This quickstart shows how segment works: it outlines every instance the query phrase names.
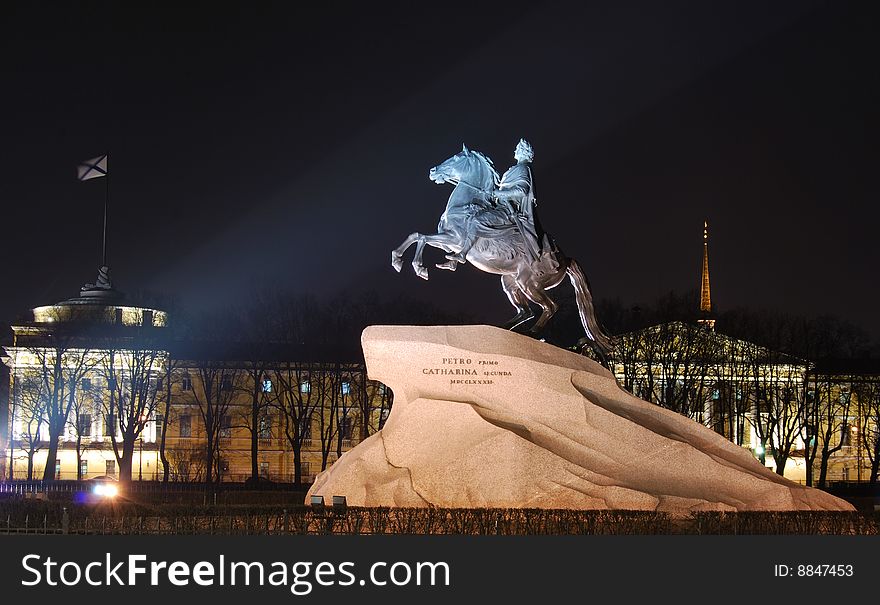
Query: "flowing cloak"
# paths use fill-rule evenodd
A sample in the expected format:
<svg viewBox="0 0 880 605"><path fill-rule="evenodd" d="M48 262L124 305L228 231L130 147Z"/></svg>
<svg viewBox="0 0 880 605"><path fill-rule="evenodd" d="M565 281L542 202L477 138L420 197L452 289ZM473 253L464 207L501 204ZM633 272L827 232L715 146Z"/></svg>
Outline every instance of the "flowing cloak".
<svg viewBox="0 0 880 605"><path fill-rule="evenodd" d="M506 171L502 177L498 188L495 192L495 197L505 206L509 207L511 217L521 233L528 253L533 261L537 260L541 253L541 247L535 213L535 196L532 175L529 165L524 162L519 162Z"/></svg>

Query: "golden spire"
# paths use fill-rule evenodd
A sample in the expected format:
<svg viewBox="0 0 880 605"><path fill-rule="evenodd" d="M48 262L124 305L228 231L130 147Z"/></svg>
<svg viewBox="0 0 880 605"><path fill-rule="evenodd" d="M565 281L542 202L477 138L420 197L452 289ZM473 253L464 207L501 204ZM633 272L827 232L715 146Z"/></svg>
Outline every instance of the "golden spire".
<svg viewBox="0 0 880 605"><path fill-rule="evenodd" d="M709 317L712 311L709 272L708 253L708 223L704 220L703 245L703 254L701 284L700 307L700 311L703 317L698 322L711 329L714 329L715 320Z"/></svg>

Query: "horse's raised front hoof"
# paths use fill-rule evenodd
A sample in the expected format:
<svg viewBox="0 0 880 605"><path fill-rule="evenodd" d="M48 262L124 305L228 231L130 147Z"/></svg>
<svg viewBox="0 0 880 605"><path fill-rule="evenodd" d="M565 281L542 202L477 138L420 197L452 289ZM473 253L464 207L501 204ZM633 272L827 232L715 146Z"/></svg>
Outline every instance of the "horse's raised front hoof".
<svg viewBox="0 0 880 605"><path fill-rule="evenodd" d="M446 270L453 271L457 270L458 262L453 260L451 260L444 263L439 263L435 265L436 268Z"/></svg>
<svg viewBox="0 0 880 605"><path fill-rule="evenodd" d="M397 252L392 252L392 256L391 265L398 273L401 271L403 262L402 256L396 253Z"/></svg>
<svg viewBox="0 0 880 605"><path fill-rule="evenodd" d="M414 266L414 270L417 276L425 280L429 280L429 276L427 268L420 266Z"/></svg>

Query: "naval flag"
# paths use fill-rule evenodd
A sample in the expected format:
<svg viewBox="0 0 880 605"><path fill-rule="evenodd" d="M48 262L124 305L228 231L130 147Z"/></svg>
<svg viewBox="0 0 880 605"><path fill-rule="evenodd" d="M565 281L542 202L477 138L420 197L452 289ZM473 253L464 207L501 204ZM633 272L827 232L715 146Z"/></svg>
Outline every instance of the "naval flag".
<svg viewBox="0 0 880 605"><path fill-rule="evenodd" d="M77 170L78 180L83 181L106 176L108 173L108 155L107 154L82 162L78 165Z"/></svg>

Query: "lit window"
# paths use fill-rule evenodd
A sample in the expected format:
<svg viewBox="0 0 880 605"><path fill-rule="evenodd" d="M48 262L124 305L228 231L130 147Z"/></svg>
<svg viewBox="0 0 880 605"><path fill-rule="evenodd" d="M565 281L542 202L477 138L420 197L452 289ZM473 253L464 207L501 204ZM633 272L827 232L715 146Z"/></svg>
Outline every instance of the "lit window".
<svg viewBox="0 0 880 605"><path fill-rule="evenodd" d="M192 382L189 373L184 373L181 379L181 390L187 391L192 389Z"/></svg>
<svg viewBox="0 0 880 605"><path fill-rule="evenodd" d="M261 461L259 465L259 474L261 478L265 479L269 479L269 461Z"/></svg>
<svg viewBox="0 0 880 605"><path fill-rule="evenodd" d="M344 395L348 395L350 392L350 383L347 381L343 381L341 385L341 393Z"/></svg>
<svg viewBox="0 0 880 605"><path fill-rule="evenodd" d="M221 418L220 436L226 438L231 437L232 421L230 415L223 415Z"/></svg>
<svg viewBox="0 0 880 605"><path fill-rule="evenodd" d="M269 379L264 379L262 382L262 392L267 393L271 393L272 391L272 381Z"/></svg>
<svg viewBox="0 0 880 605"><path fill-rule="evenodd" d="M88 461L86 460L81 460L80 463L80 476L81 478L85 478L88 473Z"/></svg>
<svg viewBox="0 0 880 605"><path fill-rule="evenodd" d="M311 388L310 382L306 380L307 381L302 381L300 385L300 392L303 393L309 393L310 391L310 386Z"/></svg>

